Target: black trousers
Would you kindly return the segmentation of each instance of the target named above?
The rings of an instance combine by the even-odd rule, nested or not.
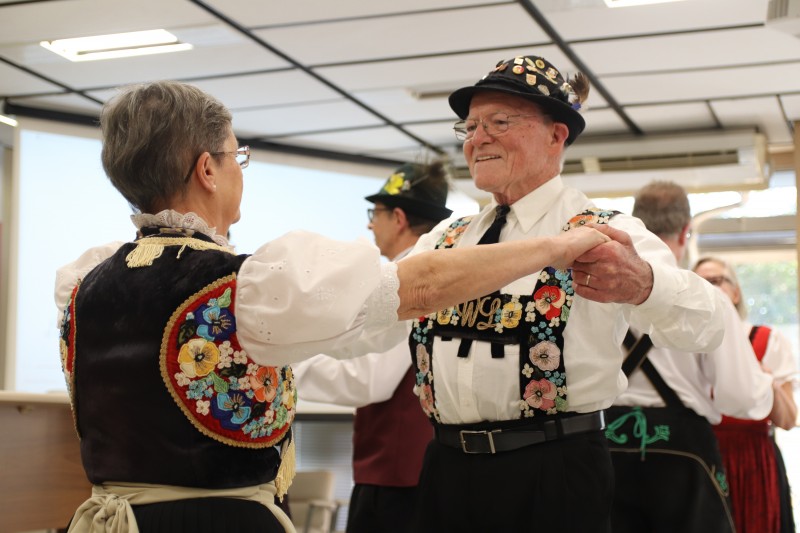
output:
[[[414,533],[412,526],[412,521],[417,495],[417,487],[390,487],[362,484],[356,484],[353,489],[350,502],[346,529],[347,533]]]
[[[627,443],[609,442],[615,474],[615,493],[612,514],[613,533],[732,533],[734,528],[722,462],[716,438],[709,422],[689,409],[643,408],[634,417],[630,407],[614,407],[606,410],[608,427],[618,439],[623,435],[627,436]],[[615,429],[615,422],[624,418],[624,423]],[[642,438],[650,442],[642,449]],[[658,432],[665,438],[653,439]]]
[[[285,533],[285,529],[268,509],[257,502],[231,498],[198,498],[133,506],[140,533]]]
[[[606,440],[600,430],[546,442],[512,451],[495,454],[466,454],[459,449],[444,446],[435,440],[428,445],[421,474],[416,518],[413,532],[418,533],[512,533],[547,531],[563,533],[610,533],[609,517],[613,488],[613,473]]]

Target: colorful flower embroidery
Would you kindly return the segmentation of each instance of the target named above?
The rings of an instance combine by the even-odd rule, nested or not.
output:
[[[512,301],[507,303],[503,306],[500,318],[500,324],[506,328],[515,328],[519,323],[522,316],[522,305],[517,301]]]
[[[424,374],[428,373],[430,369],[430,356],[425,346],[421,344],[416,346],[416,359],[417,367],[418,371]]]
[[[191,378],[208,375],[215,367],[219,361],[219,350],[215,344],[204,339],[192,339],[182,346],[179,353],[178,359],[181,369],[186,377]]]
[[[255,399],[260,402],[270,402],[276,397],[279,383],[277,371],[275,367],[260,367],[255,375],[250,375],[249,380],[250,386],[254,392]]]
[[[533,380],[527,385],[523,394],[523,398],[530,407],[545,411],[549,410],[555,406],[555,399],[557,394],[556,387],[549,381],[545,379],[537,380]]]
[[[294,417],[296,394],[291,368],[261,366],[252,361],[238,343],[233,296],[235,292],[235,274],[211,284],[188,300],[174,312],[165,330],[161,356],[162,375],[173,397],[189,420],[203,433],[219,441],[239,446],[259,448],[275,445],[285,436]]]
[[[561,289],[551,285],[545,285],[535,292],[534,297],[536,309],[539,313],[544,315],[547,320],[557,317],[561,315],[561,308],[566,300],[566,293]]]
[[[231,290],[227,289],[220,298],[210,298],[207,304],[201,306],[195,314],[198,319],[197,334],[210,341],[220,340],[225,341],[235,330],[235,321],[232,313],[227,309],[231,302]]]
[[[555,343],[547,341],[543,341],[532,347],[529,352],[529,357],[531,361],[535,366],[544,371],[551,371],[555,370],[559,367],[561,351]]]

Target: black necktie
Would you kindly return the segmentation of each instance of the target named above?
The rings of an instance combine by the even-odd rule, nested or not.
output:
[[[495,209],[495,218],[491,225],[480,239],[478,245],[495,243],[499,242],[499,238],[502,227],[506,224],[506,217],[510,210],[510,206],[506,205],[498,205]]]
[[[478,245],[495,243],[499,242],[500,231],[506,222],[506,217],[510,210],[509,205],[498,205],[495,209],[495,219],[487,230],[479,240]],[[462,338],[458,351],[458,357],[464,358],[468,356],[472,343],[472,339]],[[492,358],[504,358],[504,348],[503,344],[497,343],[491,343],[491,354]]]

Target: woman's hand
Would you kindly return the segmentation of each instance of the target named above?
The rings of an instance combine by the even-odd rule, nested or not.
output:
[[[555,247],[561,252],[559,257],[553,262],[552,267],[562,270],[571,267],[576,258],[597,246],[611,240],[610,238],[592,227],[588,226],[581,226],[559,234],[554,239]]]

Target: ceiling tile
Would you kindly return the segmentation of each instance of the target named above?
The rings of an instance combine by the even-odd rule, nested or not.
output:
[[[314,65],[412,56],[426,54],[435,49],[438,53],[463,51],[469,49],[495,48],[549,42],[549,38],[520,6],[515,4],[505,4],[496,6],[478,7],[455,10],[378,18],[365,22],[361,20],[334,22],[260,30],[254,32],[266,41],[302,63]],[[492,20],[503,31],[482,31],[481,28],[492,27]]]
[[[318,103],[304,105],[284,106],[251,110],[233,111],[233,126],[238,136],[275,138],[300,133],[330,130],[337,130],[367,126],[382,125],[382,121],[350,101],[341,100],[336,102]],[[347,133],[346,131],[342,133],[325,133],[328,137]]]
[[[557,1],[546,5],[557,6],[546,14],[548,20],[559,34],[567,41],[588,40],[622,36],[685,31],[763,23],[766,17],[768,0],[693,0],[619,8],[609,8],[604,5],[572,9],[570,3]],[[559,9],[558,4],[566,5],[566,9]]]
[[[17,105],[41,109],[46,109],[64,112],[80,114],[90,116],[98,116],[101,109],[102,105],[74,93],[57,95],[21,98],[10,99],[10,102]]]
[[[625,111],[628,115],[645,133],[656,132],[678,131],[682,129],[703,129],[716,127],[717,125],[709,108],[705,103],[689,103],[685,104],[672,104],[645,106],[638,106],[626,107]]]
[[[40,78],[4,63],[0,62],[0,97],[21,94],[48,92],[59,92],[64,90],[60,87],[45,81]]]
[[[384,151],[393,149],[399,145],[408,147],[408,137],[390,127],[362,129],[335,133],[321,133],[317,134],[292,136],[281,139],[286,143],[295,145],[320,147],[329,150],[341,151],[352,154],[361,154],[371,151]]]
[[[392,0],[371,0],[367,2],[360,0],[304,0],[300,2],[283,2],[279,9],[265,9],[263,0],[211,0],[207,3],[242,24],[251,27],[299,24],[317,21],[370,17],[419,11],[433,11],[439,9],[453,9],[454,0],[406,0],[399,2]],[[508,3],[508,0],[458,0],[457,6],[484,5],[495,3]]]
[[[792,141],[792,134],[783,115],[778,98],[774,97],[766,97],[764,98],[752,98],[728,100],[718,100],[712,102],[712,107],[724,128],[749,127],[756,127],[765,134],[771,143],[783,143]]]

